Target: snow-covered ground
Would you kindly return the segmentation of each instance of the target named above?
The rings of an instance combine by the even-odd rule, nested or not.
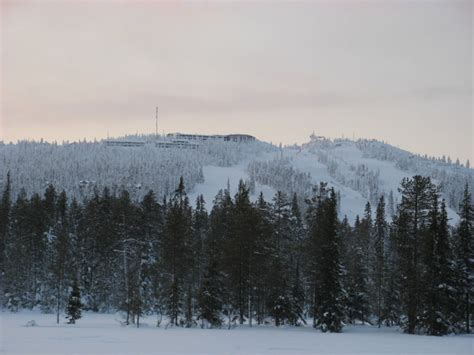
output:
[[[407,335],[393,328],[378,328],[367,326],[347,326],[341,334],[320,333],[310,327],[300,328],[274,327],[266,326],[249,328],[245,326],[230,330],[224,329],[216,329],[212,330],[195,328],[191,329],[155,327],[153,318],[146,319],[141,329],[120,326],[120,317],[116,315],[92,314],[87,313],[76,325],[56,324],[54,315],[46,315],[35,312],[24,312],[14,314],[2,311],[0,326],[0,353],[5,354],[155,354],[203,354],[207,355],[246,354],[286,354],[290,355],[307,354],[473,354],[474,337],[460,336],[435,337]],[[25,327],[26,323],[34,319],[38,325],[34,327]]]
[[[229,167],[207,166],[203,166],[203,172],[205,179],[204,183],[198,184],[189,195],[190,201],[194,207],[198,195],[202,194],[209,209],[212,205],[216,195],[220,189],[226,189],[229,183],[230,191],[232,197],[238,192],[238,185],[240,180],[248,181],[250,179],[248,174],[246,171],[247,161]],[[251,201],[255,201],[260,193],[262,192],[266,200],[270,201],[277,191],[268,186],[256,183],[255,192],[251,197]]]

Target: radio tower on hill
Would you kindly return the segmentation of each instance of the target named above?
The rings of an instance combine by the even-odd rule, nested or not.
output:
[[[158,107],[156,107],[156,117],[155,132],[155,138],[158,139]]]

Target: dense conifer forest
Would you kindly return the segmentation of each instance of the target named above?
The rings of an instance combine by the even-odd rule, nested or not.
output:
[[[121,311],[125,323],[139,326],[142,315],[156,315],[157,326],[208,327],[233,327],[239,324],[259,325],[264,324],[299,326],[308,323],[322,331],[341,332],[345,324],[364,323],[381,326],[399,326],[409,333],[436,335],[470,332],[473,292],[473,224],[474,212],[469,187],[465,186],[458,225],[450,226],[441,192],[429,178],[418,175],[403,180],[400,186],[401,200],[392,215],[387,216],[385,198],[381,196],[376,205],[367,204],[364,213],[351,226],[347,218],[338,218],[338,194],[325,183],[313,187],[311,196],[302,205],[296,193],[291,197],[280,191],[270,200],[265,200],[262,193],[255,203],[249,199],[250,187],[241,180],[236,196],[231,196],[228,189],[219,190],[212,204],[199,196],[193,209],[186,194],[185,181],[181,178],[174,192],[163,198],[150,191],[139,200],[134,200],[126,189],[113,193],[107,187],[80,201],[49,184],[42,196],[21,191],[12,202],[10,176],[5,185],[0,205],[1,304],[10,311],[38,308],[57,317],[57,321],[67,313],[70,322],[80,321],[81,311],[106,312]]]

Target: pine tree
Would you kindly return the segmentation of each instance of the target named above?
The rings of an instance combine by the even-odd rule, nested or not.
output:
[[[271,291],[275,283],[275,278],[277,274],[272,268],[272,262],[276,251],[274,241],[274,229],[272,223],[273,219],[273,206],[265,201],[263,194],[261,192],[255,204],[256,216],[256,237],[257,235],[254,253],[258,256],[256,267],[253,274],[254,283],[253,296],[253,308],[255,311],[257,323],[262,324],[267,316],[271,315],[271,303],[274,296]]]
[[[289,321],[293,325],[298,325],[302,322],[305,323],[304,317],[305,295],[305,290],[301,271],[302,267],[304,254],[305,232],[302,218],[296,193],[293,196],[291,206],[290,225],[291,236],[290,259],[290,278],[292,286],[292,291],[291,295],[292,301],[292,310]]]
[[[47,253],[48,232],[50,227],[51,219],[49,219],[53,214],[55,208],[54,204],[50,209],[48,218],[48,209],[43,210],[44,206],[44,202],[38,194],[34,194],[30,200],[28,215],[30,226],[29,234],[26,240],[27,247],[31,262],[28,277],[28,289],[25,295],[25,298],[29,308],[33,308],[39,304],[39,300],[42,298],[41,291],[47,287],[45,284],[45,275],[46,271],[45,264]],[[45,201],[55,201],[52,198],[48,200],[48,194],[45,194],[46,198]],[[54,191],[51,187],[48,191]]]
[[[373,305],[372,309],[374,310],[377,317],[377,323],[380,328],[383,321],[382,311],[384,307],[384,298],[386,286],[386,242],[388,229],[385,217],[385,200],[382,194],[377,207],[375,223],[374,227],[373,242],[371,253],[372,257],[372,272],[373,288],[372,295]]]
[[[269,245],[271,249],[270,262],[272,273],[274,277],[270,282],[270,297],[269,301],[270,307],[270,314],[274,317],[276,326],[283,324],[287,320],[291,318],[298,318],[292,312],[295,307],[292,303],[290,276],[290,271],[292,267],[291,252],[291,213],[290,204],[285,194],[277,192],[273,200],[272,221],[272,239]]]
[[[9,234],[11,211],[11,187],[10,172],[7,173],[6,181],[2,195],[0,203],[0,305],[5,306],[5,301],[4,297],[5,293],[5,277],[6,269],[5,271],[6,263],[6,247]]]
[[[444,335],[454,330],[453,325],[455,311],[452,305],[455,303],[454,284],[454,273],[448,227],[448,221],[445,203],[442,202],[440,212],[438,205],[438,193],[434,190],[432,200],[433,206],[429,216],[429,225],[426,233],[424,249],[424,255],[425,271],[423,279],[424,289],[424,295],[423,303],[424,311],[421,316],[420,325],[429,335]]]
[[[384,273],[386,282],[385,281],[386,287],[383,293],[383,306],[381,314],[381,318],[383,319],[386,326],[400,325],[400,319],[402,315],[401,308],[401,298],[400,294],[401,284],[400,268],[398,250],[397,230],[398,222],[394,221],[393,225],[390,227],[389,234],[387,241],[385,271]]]
[[[199,315],[198,319],[203,320],[202,327],[204,327],[204,321],[208,322],[212,328],[219,328],[222,324],[221,314],[223,307],[223,301],[221,296],[224,295],[222,282],[217,267],[218,266],[217,261],[211,259],[199,291],[198,302]]]
[[[241,325],[247,318],[251,324],[252,312],[252,296],[254,284],[254,274],[257,269],[255,250],[257,240],[255,212],[249,198],[249,189],[241,179],[235,199],[234,206],[232,210],[232,215],[229,238],[225,247],[225,261],[227,269],[226,271],[229,275],[229,284],[233,307],[238,311],[239,321]]]
[[[433,306],[434,314],[428,313],[428,323],[427,321],[428,334],[433,335],[444,335],[453,332],[455,329],[456,314],[455,273],[451,242],[449,233],[448,218],[444,199],[441,204],[438,223],[436,224],[437,229],[434,234],[434,243],[432,267],[432,277],[427,277],[431,282],[432,287],[427,287],[428,292],[432,290],[433,292],[428,298]],[[435,218],[436,212],[434,212],[433,218]]]
[[[10,228],[7,235],[8,237],[5,241],[5,274],[4,281],[5,303],[8,309],[12,311],[18,311],[19,309],[31,306],[28,301],[28,292],[30,288],[29,277],[33,263],[33,260],[30,247],[31,245],[30,237],[32,229],[29,216],[30,210],[29,200],[27,199],[25,190],[21,190],[12,207]],[[22,262],[17,261],[22,260]]]
[[[205,267],[207,262],[205,252],[205,242],[206,244],[209,230],[209,218],[203,195],[198,195],[196,202],[196,207],[193,214],[192,239],[192,289],[194,294],[200,288]]]
[[[182,293],[181,286],[178,284],[179,280],[174,278],[168,288],[168,294],[166,299],[165,304],[167,311],[167,313],[170,319],[170,325],[174,325],[179,326],[178,320],[180,315],[182,311]]]
[[[45,215],[45,219],[46,229],[52,228],[54,224],[56,215],[57,200],[58,196],[54,186],[55,185],[49,184],[45,191],[44,196],[42,203]]]
[[[367,240],[367,221],[363,224],[357,215],[353,230],[350,236],[350,240],[348,244],[347,261],[347,275],[346,279],[347,311],[348,320],[352,323],[356,320],[363,322],[368,322],[369,306],[368,266],[367,268],[368,261],[367,256],[368,255],[365,251]]]
[[[55,289],[55,295],[57,323],[59,324],[60,311],[64,306],[65,297],[64,292],[64,286],[67,282],[68,273],[72,270],[69,267],[70,257],[69,229],[68,222],[67,199],[66,193],[63,191],[59,196],[57,200],[57,204],[56,208],[57,212],[56,221],[51,234],[53,237],[50,242],[51,252],[50,268],[53,276],[48,288]]]
[[[214,262],[218,271],[216,275],[220,289],[219,293],[222,301],[223,314],[228,317],[229,321],[228,326],[231,326],[235,309],[232,300],[232,294],[233,286],[232,281],[228,274],[230,267],[228,259],[231,255],[231,236],[232,218],[234,205],[228,189],[219,191],[215,198],[213,207],[209,217],[209,233],[206,245],[206,250],[208,262],[208,269]]]
[[[69,319],[68,324],[75,324],[77,320],[81,318],[81,311],[83,306],[81,302],[81,295],[79,286],[77,280],[74,280],[70,294],[66,310],[67,317],[65,318]]]
[[[401,272],[401,276],[403,281],[401,285],[402,299],[402,303],[407,316],[407,322],[403,324],[408,333],[414,334],[419,324],[420,314],[422,307],[422,293],[421,280],[423,267],[421,258],[422,244],[422,238],[424,229],[427,224],[428,213],[432,206],[431,201],[432,192],[435,188],[430,179],[418,175],[410,179],[406,178],[402,180],[400,191],[402,195],[402,200],[399,206],[398,215],[398,242]]]
[[[186,296],[185,320],[184,323],[187,328],[189,328],[193,326],[195,322],[194,323],[193,297],[192,284],[188,282],[188,286]]]
[[[165,294],[167,311],[172,324],[179,325],[178,319],[182,312],[182,298],[183,291],[191,280],[191,274],[189,271],[192,259],[191,253],[192,229],[192,215],[188,198],[185,191],[184,182],[182,177],[178,186],[168,204],[165,225],[165,230],[161,245],[161,261],[164,273],[165,281],[164,287],[167,291]]]
[[[318,193],[314,198],[308,213],[309,226],[308,253],[308,258],[311,262],[308,267],[313,280],[313,326],[319,328],[323,331],[340,332],[342,328],[343,315],[342,301],[343,303],[342,276],[342,266],[340,262],[340,244],[337,232],[338,223],[337,218],[337,200],[335,192],[332,188],[329,195],[325,184],[321,184]]]
[[[120,239],[116,241],[114,248],[116,258],[114,261],[121,271],[121,275],[116,276],[117,280],[121,285],[120,289],[116,291],[116,295],[120,297],[121,308],[126,314],[126,324],[133,323],[139,327],[140,316],[145,312],[144,307],[146,303],[143,300],[143,288],[146,281],[146,276],[144,273],[144,257],[148,247],[141,212],[137,205],[133,204],[128,191],[122,191],[119,198],[114,202],[113,213],[114,220],[116,220],[117,230]],[[112,304],[118,301],[111,300]]]
[[[305,295],[304,291],[303,282],[301,275],[299,263],[296,265],[295,274],[293,280],[293,286],[292,286],[290,302],[291,308],[288,317],[289,323],[294,326],[299,326],[301,323],[306,324],[304,313]]]
[[[474,300],[474,284],[472,275],[474,274],[474,248],[473,244],[474,236],[474,208],[472,204],[471,195],[469,191],[469,187],[466,183],[464,190],[463,200],[460,206],[460,215],[461,219],[457,231],[456,256],[456,265],[458,282],[459,298],[459,305],[458,310],[460,323],[464,323],[464,332],[468,334],[471,332],[470,326],[472,321],[471,316]]]
[[[160,269],[160,246],[163,230],[163,208],[156,200],[155,195],[153,191],[149,191],[144,197],[140,205],[141,222],[142,230],[142,239],[141,248],[139,252],[141,257],[139,283],[141,298],[141,306],[145,314],[154,311],[161,314],[161,303],[162,299],[160,291],[162,287]]]

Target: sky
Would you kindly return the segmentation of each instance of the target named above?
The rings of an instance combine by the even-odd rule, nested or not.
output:
[[[474,160],[473,93],[473,10],[472,1],[381,1],[172,1],[166,2],[144,1],[85,0],[75,1],[1,0],[1,95],[0,140],[41,139],[56,141],[101,138],[137,133],[155,133],[155,107],[159,106],[159,132],[220,133],[248,133],[266,141],[287,144],[307,142],[312,132],[328,137],[375,138],[417,153]]]

